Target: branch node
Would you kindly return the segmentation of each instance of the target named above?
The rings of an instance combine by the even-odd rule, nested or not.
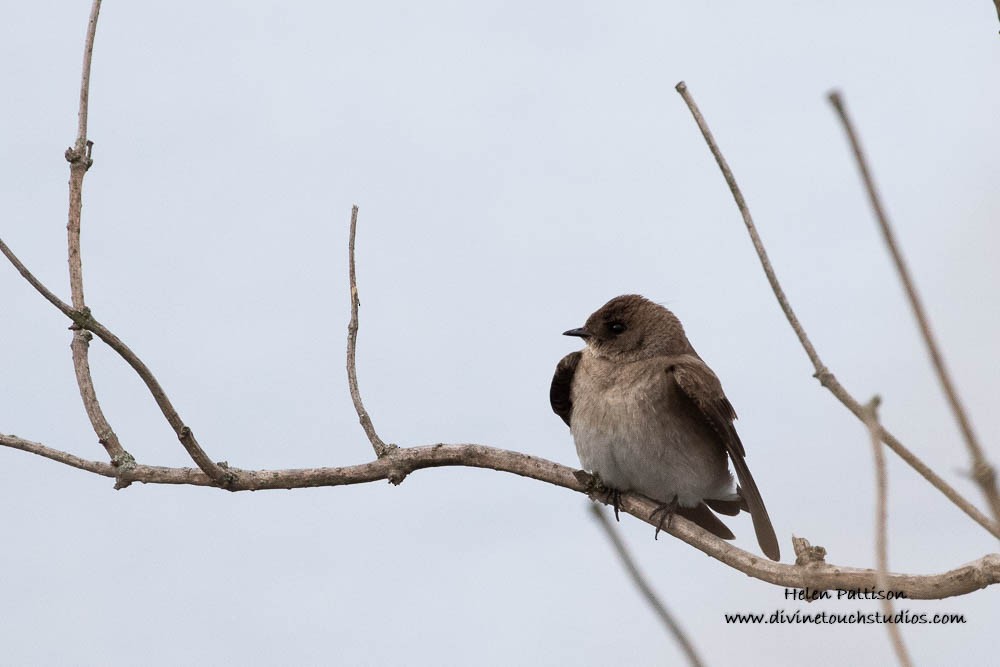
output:
[[[811,566],[826,565],[825,558],[827,552],[825,548],[819,545],[813,546],[807,539],[794,536],[792,538],[793,549],[796,555],[796,566]]]
[[[590,495],[592,495],[601,489],[602,486],[597,477],[583,470],[575,470],[573,473],[574,478],[584,487],[584,492]]]
[[[393,466],[387,474],[387,481],[394,486],[398,486],[405,480],[409,473],[409,472],[401,467]]]
[[[124,471],[135,469],[136,461],[133,455],[126,451],[124,451],[119,455],[113,457],[111,461],[112,466]]]
[[[829,387],[834,377],[833,373],[828,370],[825,366],[821,366],[813,375],[820,383],[823,387]]]
[[[996,485],[996,473],[994,468],[984,460],[980,460],[973,467],[971,478],[978,483],[982,487],[991,487]]]
[[[239,476],[236,469],[230,467],[228,461],[224,460],[215,463],[225,473],[215,480],[216,484],[221,488],[231,491],[235,491],[240,490],[238,484],[239,480]],[[190,429],[187,430],[190,434]]]
[[[65,159],[70,163],[72,167],[77,168],[82,167],[84,171],[89,170],[93,163],[92,156],[93,141],[88,140],[84,149],[78,150],[73,147],[67,148],[64,154]]]
[[[376,456],[380,459],[392,455],[400,449],[398,445],[391,443],[381,443],[380,441],[381,446],[376,452]]]
[[[74,323],[75,324],[69,328],[72,330],[87,330],[93,325],[94,321],[90,308],[85,305],[83,308],[70,310],[67,314]]]
[[[128,452],[123,450],[121,454],[112,457],[111,462],[112,467],[116,469],[116,473],[114,489],[121,490],[130,486],[133,480],[131,479],[129,474],[135,469],[137,464],[135,458]],[[102,440],[101,444],[105,444]]]

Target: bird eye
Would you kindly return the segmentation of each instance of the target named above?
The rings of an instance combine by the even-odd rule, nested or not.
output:
[[[610,331],[616,335],[623,333],[626,329],[625,325],[620,322],[614,322],[609,325]]]

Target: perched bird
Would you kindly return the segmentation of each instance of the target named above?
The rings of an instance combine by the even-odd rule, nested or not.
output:
[[[615,297],[590,316],[583,327],[566,331],[564,335],[581,337],[587,346],[566,356],[557,365],[550,389],[551,409],[569,425],[581,464],[607,487],[616,507],[620,492],[636,492],[660,503],[664,520],[677,513],[725,540],[735,536],[711,510],[728,515],[750,512],[759,545],[768,558],[780,560],[778,542],[759,490],[746,464],[744,447],[733,425],[736,415],[717,377],[692,347],[678,318],[666,308],[635,294]],[[727,461],[731,461],[739,484],[735,487]]]

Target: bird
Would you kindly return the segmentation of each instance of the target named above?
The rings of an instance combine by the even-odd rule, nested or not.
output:
[[[550,388],[550,408],[569,426],[582,467],[597,477],[617,511],[621,492],[636,492],[657,502],[662,516],[656,533],[676,512],[722,539],[734,539],[733,533],[712,511],[731,516],[749,511],[761,551],[774,561],[780,560],[779,543],[761,495],[746,463],[746,452],[733,423],[737,416],[723,390],[720,380],[693,348],[679,319],[667,308],[636,294],[614,297],[590,316],[583,327],[567,330],[564,335],[582,338],[586,347],[565,356],[558,362]],[[735,486],[729,462],[737,474]]]

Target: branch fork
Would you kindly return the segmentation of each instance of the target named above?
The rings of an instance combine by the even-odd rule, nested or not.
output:
[[[71,164],[71,169],[82,167],[85,172],[93,165],[92,153],[93,141],[87,139],[84,148],[72,147],[67,148],[64,154],[65,159]]]

